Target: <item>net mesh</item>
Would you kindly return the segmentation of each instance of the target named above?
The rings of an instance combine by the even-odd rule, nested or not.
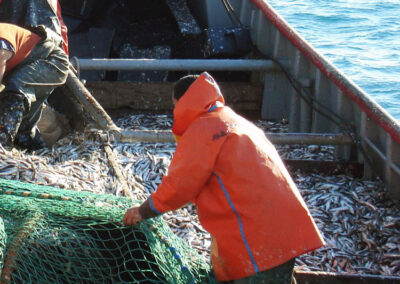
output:
[[[216,283],[209,273],[209,267],[183,240],[176,236],[160,218],[145,221],[136,227],[125,227],[121,222],[123,215],[134,203],[128,198],[73,191],[0,179],[0,275],[1,283],[171,283]]]

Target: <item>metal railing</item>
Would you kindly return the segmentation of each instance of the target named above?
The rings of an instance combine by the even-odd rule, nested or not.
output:
[[[71,63],[76,69],[83,70],[97,70],[142,71],[151,71],[155,70],[170,71],[203,70],[212,71],[266,71],[275,70],[279,68],[272,60],[246,59],[88,59],[72,58]]]

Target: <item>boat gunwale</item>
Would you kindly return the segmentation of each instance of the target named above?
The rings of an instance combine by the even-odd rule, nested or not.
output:
[[[385,110],[381,106],[359,87],[346,76],[336,67],[328,61],[291,27],[273,8],[273,7],[264,0],[251,0],[251,2],[259,8],[272,25],[274,25],[289,41],[325,75],[345,94],[357,104],[362,110],[385,130],[396,142],[400,144],[400,124]]]

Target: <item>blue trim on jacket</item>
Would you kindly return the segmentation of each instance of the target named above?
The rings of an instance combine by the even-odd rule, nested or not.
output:
[[[157,210],[154,205],[151,194],[150,197],[147,199],[149,199],[149,203],[150,207],[156,214],[160,215],[164,214],[163,213]]]
[[[217,105],[215,104],[207,111],[210,112],[211,112],[217,108]]]
[[[212,105],[208,111],[209,112],[211,112],[218,108],[223,107],[224,107],[224,104],[222,102],[218,101],[213,105]]]
[[[211,174],[215,175],[229,203],[232,210],[236,216],[237,217],[242,238],[254,267],[256,273],[260,271],[257,265],[254,257],[252,253],[249,245],[245,236],[243,226],[240,215],[239,214],[236,210],[232,201],[220,177],[214,172]]]

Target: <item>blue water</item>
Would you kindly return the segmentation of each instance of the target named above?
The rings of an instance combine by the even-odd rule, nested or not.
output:
[[[321,54],[338,68],[385,109],[392,116],[400,122],[400,0],[266,0],[303,38],[304,38]]]

